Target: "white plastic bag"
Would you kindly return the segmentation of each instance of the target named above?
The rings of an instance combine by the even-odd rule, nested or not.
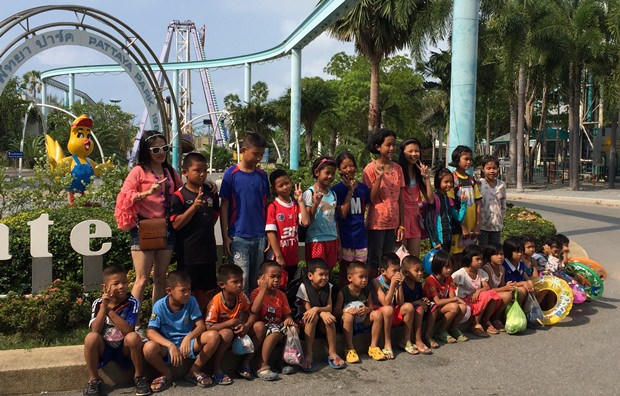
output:
[[[234,338],[232,345],[232,350],[233,354],[238,355],[244,355],[254,353],[254,345],[250,337],[247,334],[242,337],[238,336]]]
[[[301,365],[304,360],[304,356],[302,346],[297,330],[296,326],[288,326],[287,329],[287,335],[286,342],[284,347],[283,358],[284,362],[291,365]]]

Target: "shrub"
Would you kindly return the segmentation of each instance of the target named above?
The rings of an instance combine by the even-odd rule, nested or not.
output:
[[[521,236],[527,234],[532,236],[536,241],[536,247],[542,246],[545,240],[557,233],[555,226],[552,222],[544,219],[536,212],[528,210],[522,207],[510,207],[507,211],[504,221],[504,227],[502,237],[504,239],[515,236]]]
[[[49,227],[49,252],[53,254],[53,269],[54,277],[70,281],[82,282],[83,270],[83,257],[72,249],[70,242],[70,234],[73,227],[84,220],[97,219],[106,222],[112,229],[112,247],[104,256],[104,265],[117,265],[129,270],[132,266],[128,233],[122,231],[117,228],[113,215],[113,209],[108,207],[65,207],[63,208],[40,209],[22,212],[16,215],[0,220],[0,222],[8,226],[10,235],[9,240],[10,252],[12,256],[11,260],[0,261],[0,291],[12,291],[22,294],[29,292],[31,285],[31,274],[32,258],[30,254],[30,228],[26,223],[37,218],[43,213],[48,213],[50,220],[55,223]],[[91,241],[91,250],[97,250],[109,239],[97,238]]]

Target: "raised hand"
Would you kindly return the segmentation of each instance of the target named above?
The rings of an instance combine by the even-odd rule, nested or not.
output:
[[[303,191],[300,183],[294,185],[294,199],[300,204],[304,203],[303,202]]]

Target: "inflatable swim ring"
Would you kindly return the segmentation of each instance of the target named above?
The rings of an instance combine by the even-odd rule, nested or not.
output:
[[[588,294],[585,290],[583,286],[570,276],[566,273],[562,271],[556,274],[567,282],[573,293],[573,304],[580,304],[584,302],[588,299]]]
[[[608,275],[606,269],[600,264],[596,261],[588,258],[582,257],[569,257],[569,263],[575,262],[586,265],[595,271],[602,281],[606,281]]]
[[[573,294],[568,284],[561,278],[554,276],[545,275],[545,276],[531,278],[538,293],[545,291],[552,293],[556,298],[555,304],[550,308],[545,310],[546,307],[540,306],[543,310],[543,321],[544,325],[552,325],[557,323],[564,319],[569,313],[573,304]]]
[[[584,287],[585,291],[589,294],[591,299],[596,299],[602,296],[604,291],[603,281],[601,279],[597,274],[595,270],[584,264],[573,262],[566,265],[566,272]]]

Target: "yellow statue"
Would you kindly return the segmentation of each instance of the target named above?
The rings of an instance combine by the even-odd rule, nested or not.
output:
[[[73,204],[73,192],[79,192],[83,194],[93,175],[98,176],[105,170],[111,166],[108,160],[103,164],[99,164],[88,158],[94,148],[94,142],[90,138],[91,131],[93,126],[93,120],[86,115],[82,115],[75,119],[71,126],[70,135],[67,148],[71,156],[65,157],[62,149],[59,143],[50,136],[46,134],[46,148],[51,169],[59,168],[60,169],[66,168],[73,176],[73,180],[71,185],[67,187],[70,203]]]

